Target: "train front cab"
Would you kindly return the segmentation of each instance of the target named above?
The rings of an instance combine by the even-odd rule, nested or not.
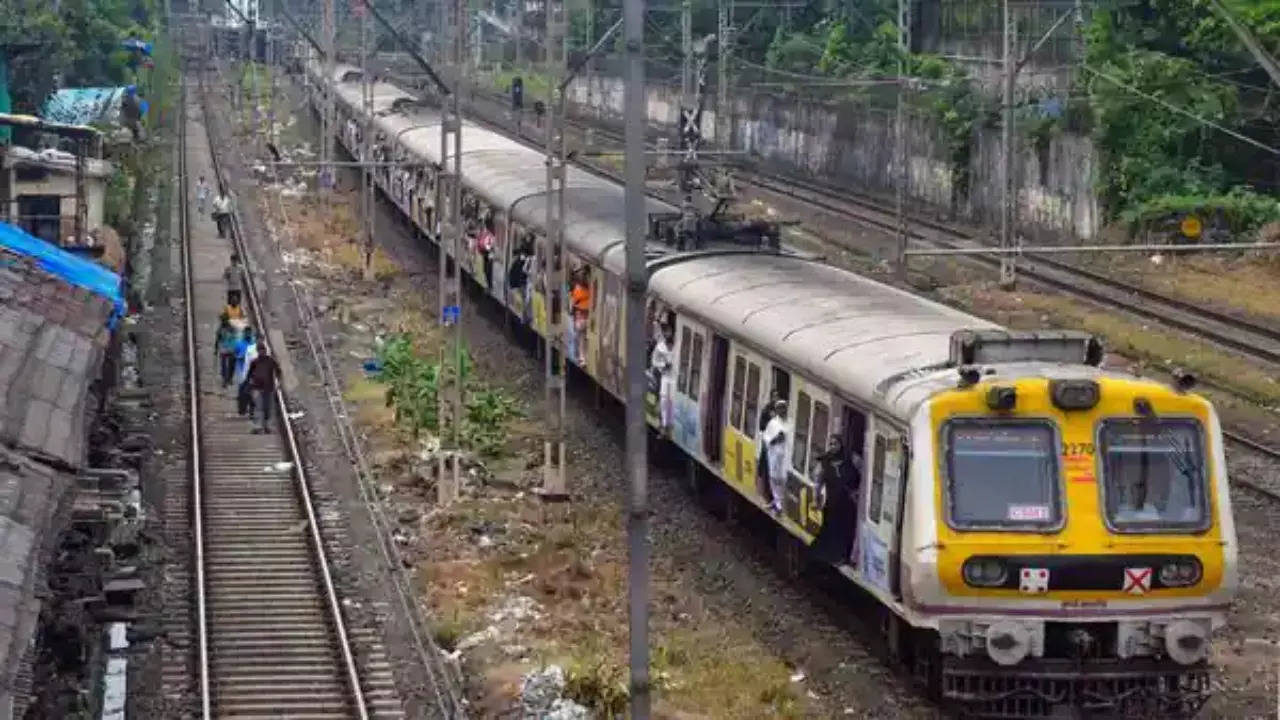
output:
[[[971,378],[927,402],[916,425],[912,483],[934,491],[913,493],[908,534],[916,550],[904,554],[903,604],[912,625],[931,629],[932,682],[944,703],[959,703],[983,717],[1056,717],[1068,707],[1101,717],[1188,717],[1208,700],[1211,633],[1223,624],[1236,583],[1236,546],[1218,418],[1207,400],[1156,383],[1098,373],[1094,378],[1074,380]]]

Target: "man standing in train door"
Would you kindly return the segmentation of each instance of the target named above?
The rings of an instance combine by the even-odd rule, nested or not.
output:
[[[767,457],[769,487],[772,495],[772,511],[777,515],[782,514],[786,475],[786,437],[789,431],[786,419],[787,411],[787,402],[780,399],[774,402],[773,417],[769,420],[762,437]]]
[[[756,477],[757,492],[766,503],[772,504],[773,496],[769,481],[767,446],[763,439],[765,431],[775,414],[775,405],[781,399],[777,388],[771,390],[769,399],[760,412],[757,434],[759,448],[757,454]]]

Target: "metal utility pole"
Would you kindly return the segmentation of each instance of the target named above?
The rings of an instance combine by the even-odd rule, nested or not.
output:
[[[567,496],[565,469],[565,404],[567,353],[576,351],[577,337],[572,347],[565,341],[569,299],[566,289],[565,268],[568,262],[564,247],[563,219],[565,202],[564,189],[566,177],[563,123],[565,107],[561,101],[566,89],[560,83],[567,73],[566,37],[567,27],[564,0],[545,0],[545,74],[550,82],[546,113],[545,161],[546,179],[545,225],[547,232],[543,257],[543,281],[547,321],[544,360],[546,418],[544,446],[544,475],[542,493],[545,499],[560,500]]]
[[[267,143],[275,144],[275,112],[277,88],[277,70],[278,54],[277,39],[279,32],[276,7],[279,0],[271,0],[271,16],[272,20],[268,27],[266,47],[267,56],[266,60],[269,76],[269,98],[267,114]]]
[[[586,107],[594,112],[594,80],[595,56],[589,56],[586,62]],[[595,37],[595,0],[586,0],[587,4],[586,11],[586,23],[584,48],[591,48]]]
[[[907,55],[910,50],[910,2],[906,0],[898,0],[898,42],[899,52],[895,128],[896,200],[896,246],[897,250],[896,267],[899,280],[905,281],[907,277],[907,265],[908,231],[906,215],[906,196],[909,177],[908,164],[906,116]]]
[[[1015,149],[1014,122],[1014,108],[1013,104],[1017,64],[1014,55],[1014,44],[1015,22],[1010,9],[1010,0],[1003,0],[1003,63],[1002,142],[1001,146],[1003,155],[1000,175],[1002,192],[1001,207],[1001,224],[1000,247],[1006,252],[1000,256],[1000,268],[999,283],[1002,288],[1011,289],[1016,283],[1016,260],[1009,252],[1014,245],[1015,220],[1014,209],[1015,196],[1013,172]]]
[[[683,0],[681,6],[681,39],[682,53],[681,96],[685,101],[688,108],[692,90],[691,86],[693,54],[692,39],[692,5],[691,0]]]
[[[626,463],[629,486],[627,534],[629,567],[628,572],[630,707],[632,720],[648,720],[650,716],[649,629],[649,518],[647,478],[647,430],[644,412],[646,357],[645,303],[648,278],[644,252],[647,234],[644,136],[647,113],[646,102],[643,34],[644,0],[624,0],[626,75],[624,106],[625,124],[624,155],[627,283],[625,339],[626,347]]]
[[[451,358],[454,370],[452,384],[438,387],[440,431],[442,445],[448,433],[452,435],[452,448],[460,449],[463,382],[463,347],[461,331],[461,268],[464,227],[461,214],[461,70],[465,55],[466,0],[442,0],[450,5],[448,34],[442,34],[442,41],[447,41],[448,56],[456,78],[453,90],[449,97],[442,97],[441,144],[441,166],[437,184],[437,207],[440,218],[439,241],[439,286],[442,333],[451,337],[441,345],[441,378],[446,377],[444,371]],[[460,466],[456,456],[451,462],[442,451],[438,460],[438,501],[442,506],[452,503],[458,496],[460,485]]]
[[[374,248],[375,230],[375,168],[368,164],[374,162],[374,126],[372,120],[372,102],[373,88],[369,74],[368,61],[370,50],[370,22],[368,10],[362,5],[357,5],[353,8],[359,13],[361,24],[361,41],[360,45],[361,61],[363,121],[362,125],[361,162],[365,164],[360,169],[361,176],[364,262],[363,272],[366,280],[373,280],[372,256]]]
[[[516,72],[522,72],[523,60],[523,38],[524,24],[525,4],[527,0],[515,0],[516,12],[515,16],[514,29],[515,50],[514,59],[514,67]]]
[[[722,152],[730,150],[730,137],[732,130],[729,103],[729,65],[731,58],[733,40],[732,36],[733,0],[718,0],[718,18],[717,39],[718,61],[716,120],[716,143]],[[722,180],[725,184],[724,193],[728,193],[727,170],[723,170]]]
[[[322,132],[321,155],[322,164],[319,174],[319,186],[326,191],[332,189],[333,167],[327,164],[333,160],[333,140],[335,117],[334,92],[332,88],[336,72],[335,63],[335,34],[336,30],[334,0],[324,0],[323,17],[323,27],[325,82],[319,89],[325,94],[322,116],[321,128]]]

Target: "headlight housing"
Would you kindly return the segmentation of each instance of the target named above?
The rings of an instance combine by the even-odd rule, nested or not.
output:
[[[962,568],[962,572],[965,582],[969,585],[975,587],[998,587],[1004,584],[1008,576],[1008,569],[1004,562],[997,558],[989,557],[972,557],[965,562]]]
[[[1159,570],[1159,579],[1162,585],[1172,588],[1177,587],[1187,587],[1195,585],[1202,579],[1202,569],[1199,560],[1193,556],[1189,556],[1164,563]]]

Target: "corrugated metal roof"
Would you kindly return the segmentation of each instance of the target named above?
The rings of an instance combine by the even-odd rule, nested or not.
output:
[[[54,91],[46,101],[40,113],[41,118],[54,122],[78,125],[103,124],[117,124],[120,118],[121,104],[125,91],[125,87],[96,87],[92,88],[65,88]]]

